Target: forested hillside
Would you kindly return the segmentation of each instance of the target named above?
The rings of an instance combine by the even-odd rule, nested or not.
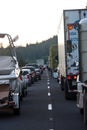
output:
[[[53,36],[55,37],[49,39],[45,41],[43,41],[40,43],[32,44],[28,45],[27,43],[26,47],[18,47],[16,48],[18,59],[20,62],[20,64],[24,64],[30,62],[34,62],[38,59],[40,58],[41,60],[42,58],[46,61],[44,62],[47,62],[49,54],[49,49],[51,45],[57,45],[57,36]]]
[[[45,41],[43,41],[39,43],[33,44],[28,44],[30,45],[26,44],[26,47],[21,47],[23,46],[16,47],[17,56],[20,66],[24,65],[25,64],[30,62],[34,62],[38,59],[40,58],[41,60],[43,58],[45,60],[45,64],[48,60],[49,52],[49,50],[52,44],[53,45],[57,45],[57,36],[53,36],[53,38],[51,38]],[[9,48],[10,47],[5,48],[1,47],[0,50],[0,55],[9,55],[9,51],[10,53]]]

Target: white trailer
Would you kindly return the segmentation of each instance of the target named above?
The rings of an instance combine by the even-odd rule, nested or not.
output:
[[[80,59],[79,52],[79,35],[78,31],[79,21],[83,18],[87,17],[87,9],[76,9],[74,10],[64,10],[63,13],[63,17],[60,27],[58,31],[58,45],[59,65],[60,75],[61,85],[61,89],[64,90],[65,97],[66,99],[71,98],[76,98],[77,90],[77,86],[76,79],[77,81],[77,76],[79,73],[79,57]]]
[[[44,59],[37,59],[36,62],[38,66],[44,66]]]

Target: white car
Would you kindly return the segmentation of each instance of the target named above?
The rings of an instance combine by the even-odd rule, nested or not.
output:
[[[31,78],[30,73],[31,75],[31,70],[29,69],[21,69],[21,77],[23,81],[24,86],[27,87],[30,85],[31,85]]]

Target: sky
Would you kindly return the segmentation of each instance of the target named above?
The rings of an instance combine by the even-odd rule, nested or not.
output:
[[[81,9],[85,8],[87,4],[87,0],[0,0],[0,33],[7,33],[11,35],[13,39],[17,34],[19,37],[18,41],[14,44],[24,46],[27,44],[29,44],[43,41],[48,39],[54,36],[55,35],[57,35],[58,30],[58,26],[59,26],[62,13],[64,9]]]

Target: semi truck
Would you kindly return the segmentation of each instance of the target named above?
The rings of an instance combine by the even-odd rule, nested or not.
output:
[[[77,102],[76,104],[80,111],[83,115],[84,122],[87,126],[87,18],[82,19],[79,23],[79,56],[80,54],[79,63],[79,74],[77,78]]]
[[[75,10],[64,10],[63,15],[63,26],[62,30],[64,30],[64,38],[63,42],[58,41],[59,62],[60,76],[60,81],[61,89],[64,90],[66,100],[67,99],[68,99],[74,96],[75,96],[76,100],[76,104],[80,111],[83,115],[83,119],[85,124],[87,125],[87,9],[77,9]],[[60,39],[61,35],[58,35],[58,39]],[[61,30],[60,31],[61,33]]]
[[[5,41],[7,37],[8,40],[7,40],[9,44],[9,49],[10,51],[7,56],[7,53],[4,48],[0,48],[0,49],[4,51],[3,52],[2,55],[0,50],[0,111],[5,111],[9,110],[13,111],[14,114],[19,114],[20,112],[20,101],[22,94],[22,81],[20,79],[20,69],[19,67],[17,58],[14,44],[12,43],[17,40],[14,38],[13,40],[12,37],[8,34],[6,34],[0,33],[0,40],[4,38],[5,38]]]
[[[63,10],[63,18],[62,18],[60,26],[58,32],[58,48],[59,68],[60,82],[61,90],[64,90],[64,94],[66,99],[71,99],[75,98],[76,100],[77,90],[77,76],[79,75],[80,71],[80,65],[79,67],[81,61],[80,60],[80,48],[79,43],[80,45],[79,38],[79,21],[82,19],[87,17],[87,9],[76,9],[72,10]]]
[[[36,62],[39,67],[41,65],[44,66],[44,59],[37,59]]]

